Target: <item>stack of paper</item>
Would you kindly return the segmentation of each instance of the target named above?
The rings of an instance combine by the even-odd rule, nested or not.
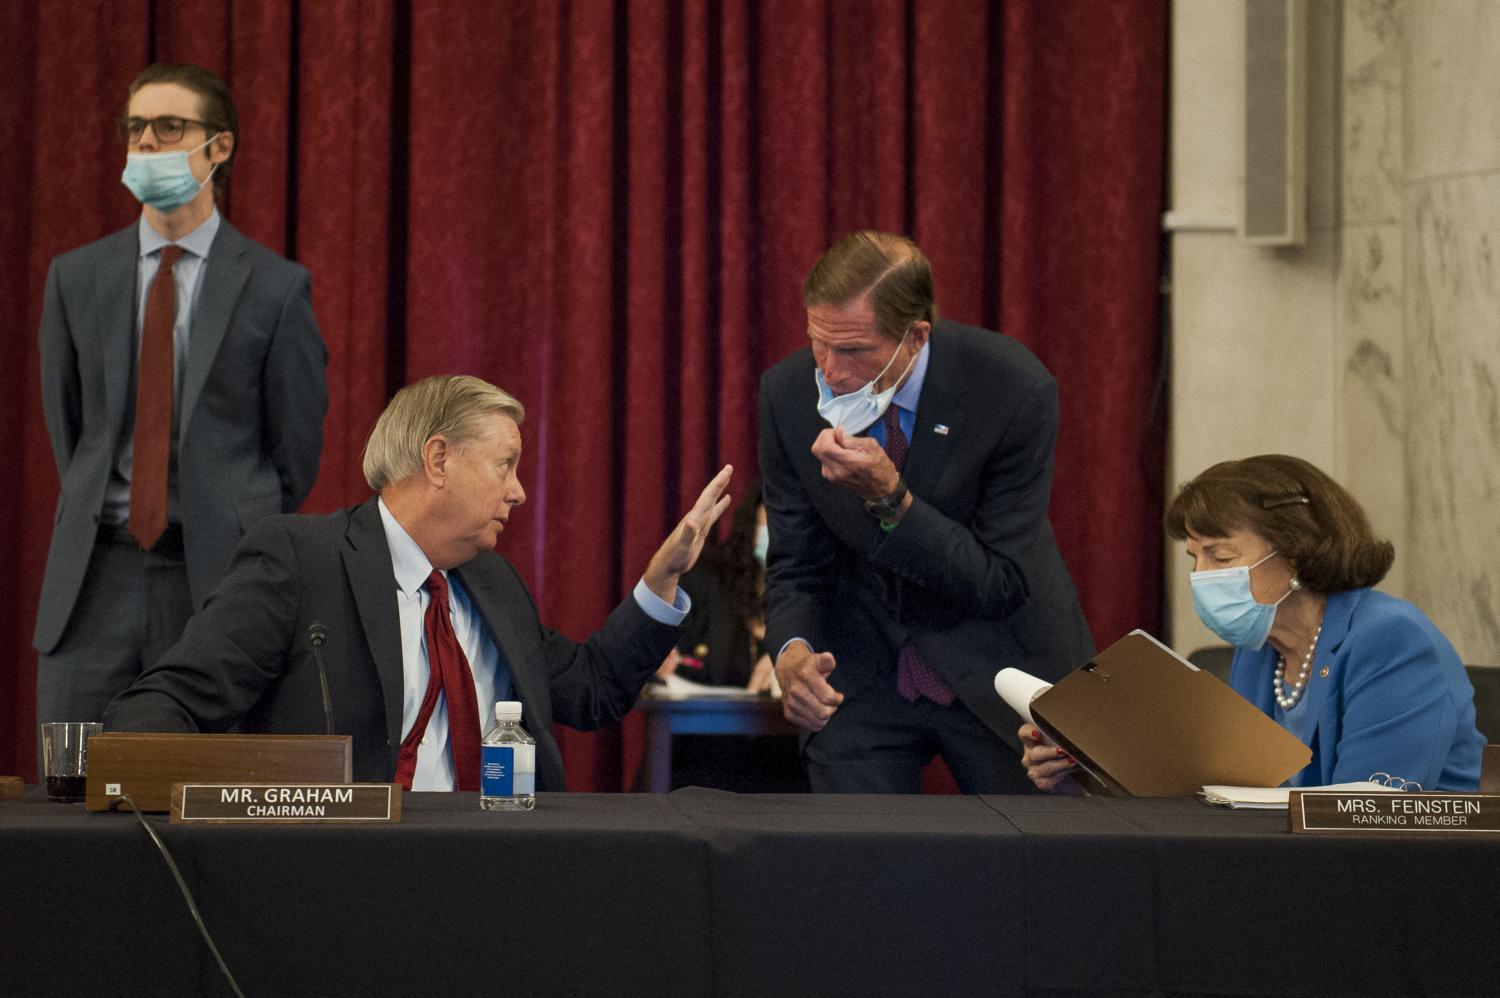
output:
[[[1365,793],[1395,793],[1401,791],[1397,788],[1366,781],[1332,785],[1292,788],[1282,787],[1264,788],[1212,785],[1204,786],[1197,795],[1210,805],[1240,809],[1287,809],[1290,790]]]
[[[712,697],[730,699],[758,699],[763,695],[750,693],[747,689],[741,686],[722,686],[699,683],[674,673],[665,677],[664,682],[659,685],[647,687],[647,695],[665,699],[674,699],[704,697]]]

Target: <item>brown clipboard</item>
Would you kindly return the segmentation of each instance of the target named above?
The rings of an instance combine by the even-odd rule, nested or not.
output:
[[[1205,785],[1276,787],[1310,763],[1310,749],[1218,678],[1191,665],[1146,633],[1137,629],[1097,654],[1091,662],[1066,676],[1031,702],[1031,714],[1038,727],[1095,778],[1104,792],[1116,796],[1164,797],[1192,795]]]

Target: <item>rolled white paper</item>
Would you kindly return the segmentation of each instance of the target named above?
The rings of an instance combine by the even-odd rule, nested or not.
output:
[[[999,671],[995,677],[994,684],[996,691],[1015,712],[1028,724],[1034,724],[1030,711],[1030,703],[1037,696],[1051,688],[1051,684],[1015,668],[1006,668]]]

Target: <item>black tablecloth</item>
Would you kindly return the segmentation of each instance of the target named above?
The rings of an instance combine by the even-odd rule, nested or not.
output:
[[[221,950],[248,995],[579,994],[703,995],[1196,994],[1488,994],[1500,990],[1500,955],[1490,943],[1491,907],[1500,896],[1500,840],[1474,837],[1291,836],[1282,813],[1220,812],[1190,800],[735,795],[689,789],[669,795],[541,795],[534,813],[483,813],[474,795],[406,794],[403,823],[392,826],[172,826],[161,815],[149,818],[174,852]],[[0,995],[228,994],[160,857],[133,817],[49,804],[35,791],[0,808]]]

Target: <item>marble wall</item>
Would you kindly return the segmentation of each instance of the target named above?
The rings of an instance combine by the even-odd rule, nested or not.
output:
[[[1339,412],[1338,461],[1329,470],[1363,502],[1378,532],[1394,542],[1398,556],[1382,588],[1407,597],[1407,569],[1410,559],[1405,445],[1409,387],[1405,351],[1402,205],[1405,172],[1403,162],[1403,54],[1397,5],[1389,0],[1351,0],[1344,5],[1342,24],[1341,258],[1336,279]]]
[[[1339,259],[1338,106],[1338,0],[1314,0],[1309,6],[1309,52],[1307,90],[1307,240],[1304,246],[1272,249],[1249,244],[1237,235],[1243,187],[1244,13],[1241,0],[1176,0],[1173,6],[1172,99],[1169,211],[1165,222],[1171,235],[1171,423],[1168,482],[1170,490],[1217,461],[1269,452],[1293,453],[1326,468],[1335,468],[1338,445],[1335,288]],[[1168,642],[1181,651],[1222,643],[1195,618],[1187,585],[1188,564],[1180,544],[1167,543]]]
[[[1448,634],[1466,661],[1500,666],[1500,260],[1500,3],[1493,0],[1309,0],[1309,220],[1307,245],[1278,251],[1246,246],[1235,233],[1243,78],[1242,0],[1175,0],[1173,7],[1173,103],[1171,172],[1173,411],[1170,475],[1172,487],[1221,457],[1276,451],[1298,454],[1332,471],[1366,505],[1379,532],[1396,542],[1397,562],[1382,588],[1418,602]],[[1192,614],[1181,552],[1171,552],[1168,585],[1171,642],[1183,651],[1214,640]]]
[[[1402,239],[1406,401],[1405,491],[1409,508],[1406,578],[1408,596],[1425,608],[1469,661],[1500,666],[1500,259],[1500,5],[1490,0],[1406,0],[1397,7],[1403,78],[1403,176],[1400,221]]]

